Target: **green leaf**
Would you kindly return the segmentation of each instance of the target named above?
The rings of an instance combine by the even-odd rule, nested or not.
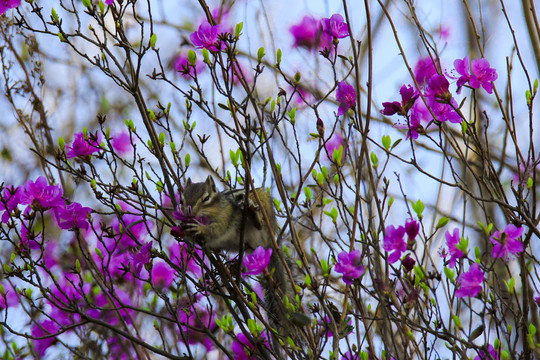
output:
[[[508,281],[504,280],[505,283],[507,287],[509,293],[512,294],[514,293],[515,284],[515,280],[514,278],[510,278]]]
[[[539,83],[538,79],[535,79],[533,86],[533,94],[536,95],[538,88]]]
[[[153,49],[155,49],[156,39],[157,41],[157,36],[155,33],[151,35],[150,40],[150,47]]]
[[[67,41],[63,34],[60,32],[58,32],[58,36],[61,42],[65,42]]]
[[[101,0],[100,0],[98,4],[98,5],[100,12],[101,13],[103,14],[105,9],[105,5],[103,1]]]
[[[258,62],[260,63],[265,55],[265,51],[264,47],[260,47],[258,50],[257,55]]]
[[[460,330],[464,329],[463,328],[461,324],[460,318],[456,315],[453,316],[453,320],[454,322],[456,327]]]
[[[58,23],[59,21],[58,15],[57,14],[54,8],[52,8],[51,11],[51,16],[54,23]]]
[[[386,150],[389,150],[391,145],[391,137],[388,135],[384,135],[382,138],[382,142],[383,146]]]
[[[531,323],[529,326],[529,335],[534,336],[536,333],[536,327]]]
[[[0,284],[0,295],[5,296],[5,290],[2,284]]]
[[[422,218],[422,214],[424,209],[424,205],[422,201],[419,199],[415,204],[412,200],[411,203],[411,205],[413,209],[413,211],[417,214],[419,218]]]
[[[92,4],[91,5],[91,0],[82,0],[83,5],[87,8],[90,9]]]
[[[378,164],[378,159],[375,153],[373,151],[370,156],[370,157],[372,164],[373,168],[377,168]]]
[[[449,218],[445,217],[442,217],[438,222],[436,226],[436,229],[439,229],[445,226],[449,223]]]
[[[76,259],[75,268],[76,268],[76,272],[79,273],[81,272],[81,267],[79,259]]]
[[[241,34],[243,27],[243,22],[239,22],[241,23],[236,24],[235,29],[235,37],[238,38]]]
[[[172,140],[169,145],[170,145],[170,148],[173,153],[177,152],[176,151],[176,146],[174,142]]]
[[[323,185],[324,184],[324,180],[325,178],[323,174],[322,173],[318,173],[316,179],[319,185]]]
[[[100,249],[96,247],[95,250],[96,253],[100,259],[103,259],[103,255]]]
[[[323,213],[332,218],[333,223],[336,223],[338,214],[338,212],[336,208],[331,208],[333,209],[329,212],[327,211],[323,211],[325,212]]]
[[[311,200],[312,192],[311,193],[311,188],[306,186],[305,188],[304,186],[304,192],[307,203],[308,202]]]
[[[188,62],[193,66],[197,65],[196,64],[197,59],[195,51],[194,51],[190,49],[188,52]]]
[[[238,154],[232,150],[230,150],[230,156],[232,163],[235,168],[238,166]]]
[[[321,259],[320,264],[321,262],[321,269],[324,277],[328,277],[330,271],[330,267],[328,263],[325,259]]]
[[[468,126],[468,123],[466,121],[462,121],[461,124],[461,128],[462,134],[465,134],[467,130]]]
[[[294,81],[295,83],[299,83],[301,79],[301,75],[300,72],[296,72],[296,74],[294,76]]]
[[[309,275],[310,274],[306,274],[305,278],[304,279],[304,283],[309,287],[311,287],[312,283],[311,278]]]
[[[526,95],[527,105],[530,106],[532,101],[532,95],[530,90],[526,90]]]
[[[59,137],[58,140],[58,144],[60,149],[63,150],[65,149],[65,142],[63,138],[61,137]]]
[[[454,282],[455,272],[455,271],[445,266],[444,269],[445,274],[448,279],[452,282]]]
[[[278,66],[281,62],[282,56],[282,51],[279,47],[276,54],[276,60]]]
[[[467,238],[463,237],[461,237],[460,241],[456,246],[457,249],[463,252],[463,254],[467,254],[467,252],[469,241],[468,236]]]
[[[186,168],[189,167],[191,159],[190,160],[190,155],[189,153],[185,155],[185,159],[184,160]]]
[[[209,53],[207,49],[205,48],[203,48],[202,51],[203,59],[205,63],[210,64],[211,64],[209,57]]]

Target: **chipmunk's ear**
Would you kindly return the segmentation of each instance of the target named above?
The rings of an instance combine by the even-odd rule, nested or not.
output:
[[[217,192],[216,186],[214,181],[213,177],[209,175],[206,180],[206,185],[210,187],[213,192]]]
[[[186,187],[192,184],[192,181],[190,177],[187,179],[185,186],[186,186]]]

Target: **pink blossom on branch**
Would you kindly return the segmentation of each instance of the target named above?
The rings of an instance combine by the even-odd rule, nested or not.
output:
[[[397,101],[389,102],[382,102],[383,108],[380,112],[384,115],[390,116],[396,114],[406,116],[409,111],[414,104],[419,95],[410,85],[403,85],[400,89],[401,103]]]
[[[343,281],[347,284],[352,285],[355,279],[359,278],[365,273],[365,269],[362,263],[362,253],[358,250],[354,250],[349,253],[345,251],[341,252],[338,256],[338,261],[335,266],[335,271],[339,273],[343,274]]]
[[[94,135],[89,133],[85,140],[84,134],[82,132],[74,134],[74,139],[71,145],[66,147],[66,157],[68,158],[88,156],[98,152],[102,151],[100,144],[101,142],[101,134],[97,133]]]
[[[392,225],[386,227],[385,233],[385,237],[383,239],[383,249],[388,252],[393,252],[389,255],[388,262],[392,263],[396,262],[401,256],[401,254],[407,250],[407,245],[405,241],[404,242],[405,229],[402,225],[397,228]]]
[[[207,21],[203,21],[199,27],[197,31],[193,32],[190,36],[192,43],[198,48],[205,48],[208,50],[217,52],[219,51],[217,46],[219,41],[219,35],[221,31],[221,25],[212,25]]]
[[[460,241],[459,229],[455,228],[453,232],[446,231],[445,236],[448,248],[448,252],[450,255],[449,264],[447,265],[451,268],[454,268],[458,259],[463,257],[465,255],[460,249],[456,248]]]
[[[250,342],[244,333],[238,333],[237,336],[237,340],[233,342],[231,349],[234,355],[234,360],[254,360],[260,358],[256,356],[255,357],[254,352],[255,346]],[[266,339],[266,333],[260,333],[260,336],[265,340],[265,344],[268,349],[269,345]],[[251,354],[253,355],[248,355],[248,353]]]
[[[355,106],[356,102],[356,94],[353,86],[349,85],[343,81],[338,84],[336,92],[336,99],[340,104],[337,116],[342,116],[351,108]]]
[[[470,268],[468,272],[463,273],[457,278],[458,287],[455,293],[456,297],[474,297],[478,295],[482,289],[482,284],[484,280],[484,274],[477,263],[473,263]]]
[[[57,208],[55,213],[58,226],[62,229],[70,230],[75,229],[82,229],[87,230],[89,226],[88,219],[88,214],[92,212],[92,209],[85,207],[75,201],[74,203],[61,207]]]
[[[21,2],[20,0],[0,0],[0,15],[6,12],[7,10],[15,8],[19,6],[20,6]]]
[[[330,47],[332,39],[327,33],[322,31],[321,21],[311,16],[304,16],[299,24],[293,25],[289,28],[289,32],[294,36],[294,47],[302,47],[314,51]]]
[[[272,248],[266,249],[261,246],[254,250],[252,254],[246,254],[243,259],[243,266],[247,269],[243,273],[247,275],[258,275],[262,273],[267,267],[270,261],[272,253]]]
[[[48,185],[47,179],[43,176],[41,176],[35,181],[29,180],[24,183],[21,189],[19,197],[20,203],[33,206],[38,206],[44,209],[60,207],[64,205],[64,201],[62,198],[63,191],[60,185]]]
[[[523,243],[518,239],[523,235],[524,229],[523,227],[517,227],[512,224],[508,224],[502,232],[496,231],[490,238],[490,240],[494,246],[492,254],[493,258],[507,258],[510,256],[507,254],[516,254],[522,252],[524,249]]]
[[[323,18],[321,22],[322,24],[322,29],[326,34],[331,36],[335,38],[344,38],[349,36],[349,32],[347,24],[343,18],[340,14],[335,14],[328,18]]]
[[[494,68],[491,68],[488,60],[484,58],[472,60],[470,66],[468,56],[466,56],[462,59],[456,59],[454,62],[455,69],[460,76],[457,81],[457,93],[459,94],[463,85],[468,83],[471,88],[477,89],[482,87],[490,94],[493,92],[493,82],[498,78],[498,74]]]

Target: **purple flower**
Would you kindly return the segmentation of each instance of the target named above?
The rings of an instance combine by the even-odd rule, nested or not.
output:
[[[479,356],[474,357],[474,360],[499,360],[501,357],[501,353],[500,351],[496,351],[494,347],[490,344],[488,347],[488,354],[482,350],[479,351]]]
[[[0,0],[0,15],[4,13],[9,9],[15,8],[19,6],[20,6],[21,1],[19,0]]]
[[[341,360],[359,360],[360,358],[356,355],[352,353],[349,351],[347,351],[344,355]]]
[[[195,76],[195,73],[199,74],[205,70],[206,68],[203,62],[197,60],[195,66],[191,65],[188,60],[187,52],[177,56],[174,61],[173,69],[178,72],[186,79],[190,79]]]
[[[345,251],[341,252],[338,256],[338,261],[335,266],[335,271],[339,273],[343,274],[343,281],[347,284],[352,285],[355,279],[360,278],[364,274],[365,270],[364,266],[362,264],[362,253],[358,250],[354,250],[349,253]]]
[[[400,88],[400,92],[402,100],[401,103],[397,101],[391,102],[383,102],[383,108],[381,111],[382,114],[389,116],[396,114],[405,116],[409,111],[414,104],[419,95],[410,85],[404,85]]]
[[[462,119],[458,113],[455,110],[458,106],[457,102],[452,98],[449,104],[439,102],[436,98],[432,97],[428,97],[427,102],[430,107],[435,115],[435,119],[441,122],[448,121],[452,123],[461,123]]]
[[[390,255],[388,259],[389,262],[392,263],[396,262],[401,256],[401,254],[407,250],[407,245],[403,238],[405,234],[405,229],[402,225],[397,228],[391,225],[386,227],[385,234],[386,234],[383,240],[383,249],[388,252],[393,251]]]
[[[43,338],[33,340],[34,349],[40,357],[44,357],[46,350],[52,345],[56,342],[56,336],[48,336],[50,335],[54,335],[60,330],[60,326],[52,320],[45,320],[38,324],[32,325],[31,332],[33,337]]]
[[[493,84],[491,83],[499,77],[495,69],[490,67],[489,61],[483,58],[471,61],[471,68],[469,65],[469,59],[466,55],[462,60],[457,58],[454,62],[454,67],[460,76],[457,81],[457,86],[458,88],[457,93],[459,94],[462,86],[468,82],[471,87],[477,89],[482,86],[487,92],[491,94],[493,89]]]
[[[9,215],[13,212],[20,202],[20,193],[19,188],[15,188],[11,185],[4,188],[2,195],[0,195],[0,212],[5,211],[2,215],[1,221],[4,223],[7,223],[9,219]]]
[[[436,74],[430,78],[428,82],[428,86],[426,92],[428,96],[432,96],[443,100],[449,102],[451,101],[452,97],[449,90],[449,83],[445,76]]]
[[[250,360],[259,358],[254,355],[248,355],[248,353],[253,354],[253,350],[255,349],[254,345],[249,341],[244,333],[238,333],[237,336],[237,340],[234,341],[231,347],[231,349],[234,355],[234,360]],[[260,335],[266,340],[266,333],[260,333]],[[269,347],[268,342],[266,341],[265,342],[266,347]]]
[[[424,58],[420,58],[415,66],[414,71],[415,78],[417,82],[420,86],[426,85],[428,81],[433,75],[437,74],[437,70],[433,61],[429,56]]]
[[[218,51],[217,45],[219,41],[218,36],[221,30],[221,25],[216,25],[212,26],[209,22],[205,20],[201,24],[196,32],[193,32],[190,36],[192,43],[198,48],[205,48],[208,50],[217,52]]]
[[[129,133],[125,131],[123,131],[116,134],[112,137],[112,145],[114,149],[118,154],[123,155],[133,150],[133,145],[131,142],[132,140]],[[133,140],[134,142],[136,138],[134,136]]]
[[[493,258],[503,258],[508,259],[508,253],[516,254],[521,252],[524,250],[523,243],[519,239],[522,235],[524,231],[524,227],[517,227],[512,224],[508,224],[502,232],[496,231],[490,238],[490,240],[494,246],[492,254]]]
[[[416,220],[412,219],[407,219],[406,221],[405,228],[405,232],[408,236],[408,239],[407,244],[411,246],[414,244],[415,239],[419,232],[420,226],[420,225]]]
[[[105,4],[110,5],[112,5],[114,2],[114,0],[105,0]]]
[[[349,36],[349,32],[348,27],[343,18],[340,14],[335,14],[328,18],[322,18],[322,30],[327,34],[335,38],[344,38]]]
[[[243,263],[244,267],[247,269],[243,274],[250,275],[257,275],[262,273],[267,267],[270,261],[272,253],[272,249],[270,248],[266,250],[264,247],[260,246],[254,250],[252,254],[247,254],[244,256]]]
[[[180,267],[181,269],[192,272],[195,276],[199,277],[202,276],[202,270],[193,253],[194,252],[198,254],[201,259],[203,255],[202,249],[196,248],[191,251],[189,246],[185,243],[174,242],[169,246],[170,257],[171,261]]]
[[[416,261],[407,254],[405,258],[402,261],[402,265],[405,269],[408,273],[409,272],[413,269]]]
[[[194,304],[186,308],[179,309],[178,314],[178,319],[181,324],[181,329],[182,335],[180,338],[182,342],[186,342],[190,344],[203,344],[208,352],[213,348],[213,344],[207,334],[208,331],[213,332],[217,327],[214,316],[214,312],[209,313],[204,307],[198,304]]]
[[[294,47],[302,47],[311,50],[316,50],[329,47],[332,41],[329,35],[322,31],[321,22],[318,20],[310,16],[304,16],[300,23],[289,28],[289,32],[294,36]]]
[[[173,282],[175,272],[166,262],[162,261],[158,261],[153,263],[151,274],[153,283],[157,286],[163,288],[168,288]]]
[[[469,81],[470,87],[477,89],[481,86],[490,94],[492,93],[493,89],[493,82],[499,77],[495,69],[490,67],[489,61],[484,58],[479,59],[471,61],[471,75]]]
[[[456,248],[460,241],[459,229],[455,227],[453,233],[446,231],[445,235],[448,248],[448,252],[451,256],[449,260],[449,267],[452,268],[456,266],[457,259],[462,258],[465,254],[460,249]]]
[[[140,276],[143,265],[147,264],[151,259],[152,241],[149,242],[141,246],[138,252],[134,252],[131,257],[132,263],[130,264],[134,267],[133,269],[136,275]]]
[[[2,310],[8,307],[17,307],[19,304],[19,299],[17,293],[15,289],[11,284],[6,281],[2,284],[4,291],[4,295],[0,295],[0,310]]]
[[[88,220],[87,218],[88,214],[92,212],[92,208],[84,207],[80,204],[74,201],[73,203],[64,207],[58,207],[55,213],[58,226],[62,229],[70,230],[75,229],[82,229],[87,230],[89,226]]]
[[[101,141],[101,136],[99,133],[93,134],[89,134],[86,140],[84,136],[83,132],[74,134],[74,139],[71,145],[66,147],[67,150],[66,155],[67,158],[79,157],[92,155],[93,153],[103,151],[100,145]]]
[[[477,296],[482,289],[482,285],[481,285],[484,280],[484,274],[477,263],[473,263],[470,268],[468,272],[463,273],[459,276],[457,280],[459,287],[454,294],[458,297],[467,297],[465,296],[473,297]]]
[[[20,191],[20,203],[34,206],[38,206],[43,209],[60,207],[64,205],[64,201],[62,198],[63,191],[60,185],[55,186],[53,185],[49,186],[47,180],[44,176],[40,176],[35,182],[29,180],[24,183]]]
[[[356,104],[356,96],[355,91],[353,86],[349,85],[343,81],[338,84],[336,92],[336,99],[340,104],[338,112],[338,116],[344,115],[346,112]]]

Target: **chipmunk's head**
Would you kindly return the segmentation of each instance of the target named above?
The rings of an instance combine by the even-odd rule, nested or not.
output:
[[[219,193],[216,188],[215,182],[211,176],[208,176],[205,182],[193,183],[189,177],[180,198],[182,213],[188,217],[203,217],[210,214],[209,210],[217,200]]]

